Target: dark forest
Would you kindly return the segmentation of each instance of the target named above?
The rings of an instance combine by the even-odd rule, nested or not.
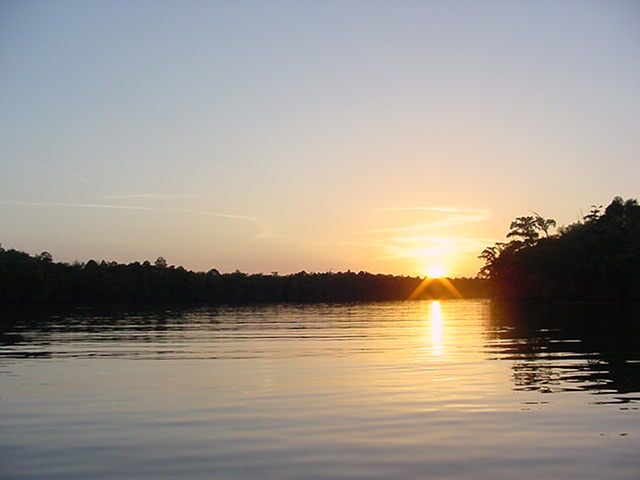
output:
[[[294,302],[335,302],[401,300],[412,298],[451,298],[461,296],[466,298],[488,296],[487,280],[464,278],[425,281],[419,277],[386,275],[361,272],[298,273],[287,275],[269,274],[221,273],[214,269],[204,272],[194,272],[179,266],[170,266],[162,256],[152,263],[148,261],[125,264],[104,261],[69,264],[54,262],[51,253],[45,252],[34,256],[12,249],[0,249],[0,304],[71,304],[75,305],[191,303],[214,304]]]
[[[536,300],[640,300],[640,207],[635,199],[624,200],[617,196],[607,207],[593,205],[589,213],[580,221],[558,229],[557,233],[551,235],[550,230],[556,226],[554,219],[547,219],[534,212],[534,215],[518,217],[511,224],[507,237],[511,241],[498,243],[485,249],[480,256],[486,262],[479,275],[489,280],[493,296],[502,298]]]

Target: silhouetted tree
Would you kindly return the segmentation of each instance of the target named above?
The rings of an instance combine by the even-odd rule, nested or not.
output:
[[[154,265],[158,268],[166,268],[168,264],[167,263],[166,259],[164,257],[160,256],[155,260]]]
[[[601,207],[593,206],[591,211],[583,220],[559,229],[556,235],[550,237],[545,229],[555,226],[555,221],[539,217],[519,217],[512,223],[507,237],[516,238],[507,244],[485,249],[480,256],[485,262],[479,273],[479,277],[488,278],[496,295],[505,297],[543,299],[640,299],[640,207],[635,199],[624,200],[616,196],[601,215]],[[539,239],[536,229],[545,232],[545,238]]]
[[[556,221],[553,219],[546,219],[541,216],[538,213],[534,212],[535,216],[535,223],[538,229],[544,233],[546,238],[550,237],[549,236],[549,228],[556,228]]]
[[[52,254],[46,251],[44,251],[40,254],[39,254],[37,258],[41,261],[45,263],[50,263],[53,261],[53,257]]]
[[[481,269],[479,273],[480,278],[491,278],[491,269],[497,259],[506,246],[507,244],[501,242],[497,242],[494,246],[486,247],[481,253],[478,257],[485,262]]]
[[[510,230],[507,235],[507,238],[513,238],[520,239],[524,245],[532,245],[539,237],[538,228],[538,224],[535,217],[531,216],[523,216],[521,217],[517,217],[510,225]]]
[[[592,222],[596,221],[600,218],[602,209],[604,207],[601,205],[597,206],[595,205],[591,205],[591,208],[588,214],[583,217],[583,220],[588,223],[588,222]]]

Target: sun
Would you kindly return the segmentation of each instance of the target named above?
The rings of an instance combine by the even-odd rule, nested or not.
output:
[[[425,271],[426,275],[431,278],[440,278],[445,276],[445,271],[443,267],[439,265],[435,265],[428,267]]]

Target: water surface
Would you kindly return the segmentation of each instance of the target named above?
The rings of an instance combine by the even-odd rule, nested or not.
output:
[[[497,479],[530,478],[632,479],[640,477],[640,320],[635,311],[610,305],[553,306],[518,309],[475,300],[337,305],[100,312],[82,310],[63,312],[3,311],[4,331],[0,343],[0,477],[8,479],[192,478],[239,479]]]

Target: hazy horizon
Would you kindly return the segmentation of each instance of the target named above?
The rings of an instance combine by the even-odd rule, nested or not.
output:
[[[165,257],[170,263],[197,270],[272,272],[347,270],[419,275],[439,266],[450,276],[474,276],[481,262],[475,258],[484,247],[504,238],[511,219],[535,210],[563,225],[577,221],[594,204],[608,204],[615,195],[638,198],[640,135],[640,4],[629,1],[595,2],[334,2],[157,3],[149,2],[6,2],[0,5],[0,244],[32,253],[50,251],[58,261],[101,259],[128,262]]]

